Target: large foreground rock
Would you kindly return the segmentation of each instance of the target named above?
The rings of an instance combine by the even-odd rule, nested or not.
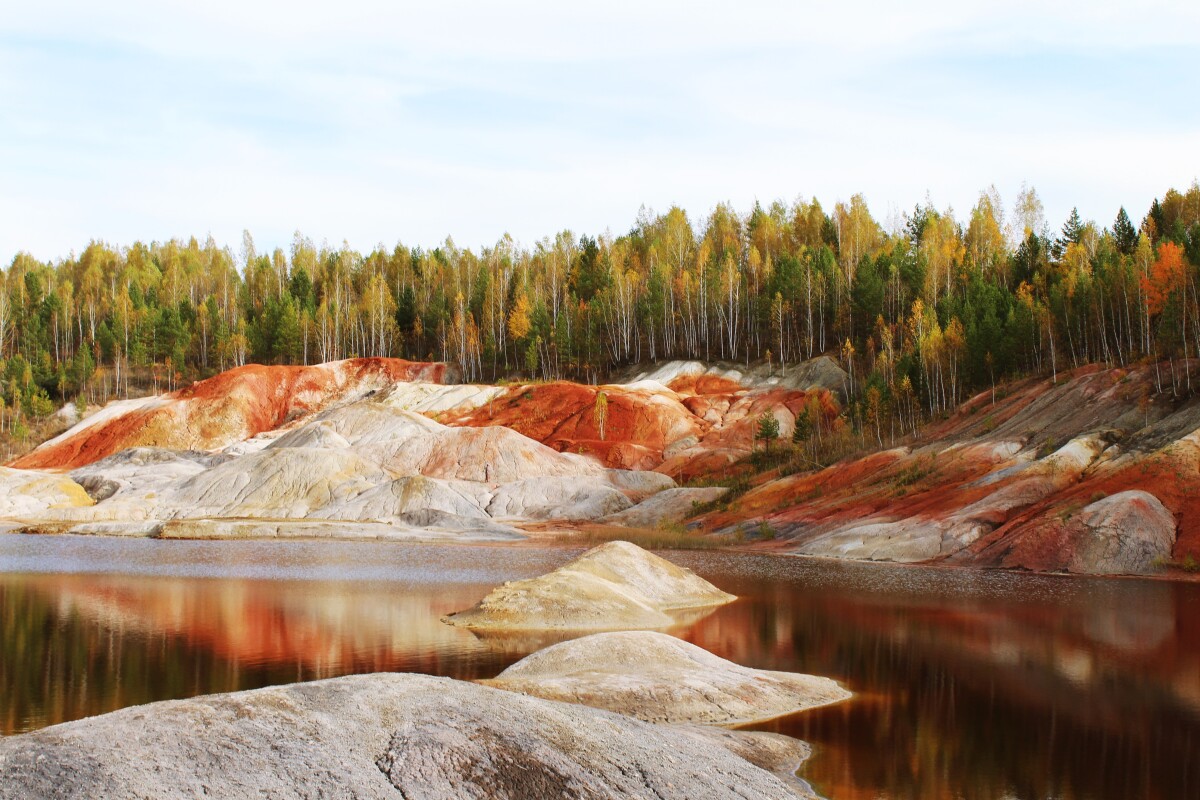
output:
[[[735,725],[759,721],[846,699],[851,695],[829,678],[792,673],[757,670],[737,665],[692,644],[662,633],[638,631],[601,633],[557,644],[535,653],[509,667],[496,678],[480,683],[535,696],[603,708],[651,722]]]
[[[691,572],[627,542],[617,541],[596,547],[551,573],[535,578],[506,583],[494,590],[472,608],[444,618],[447,623],[476,629],[510,630],[572,629],[577,630],[650,629],[671,627],[677,621],[667,612],[721,605],[737,599]]]
[[[734,752],[784,761],[779,742],[714,736],[693,730],[658,726],[594,709],[548,701],[446,679],[406,674],[380,674],[349,677],[136,707],[0,740],[0,799],[185,797],[374,798],[425,800],[531,798],[776,798],[805,796],[802,790]]]

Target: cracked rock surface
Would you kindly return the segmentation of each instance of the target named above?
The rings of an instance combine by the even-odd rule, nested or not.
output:
[[[772,773],[786,763],[803,757],[803,747],[752,734],[723,736],[651,724],[596,709],[533,698],[458,681],[420,675],[383,673],[348,677],[135,707],[0,740],[0,798],[164,798],[201,797],[483,799],[560,797],[577,798],[766,798],[811,797],[802,784]]]

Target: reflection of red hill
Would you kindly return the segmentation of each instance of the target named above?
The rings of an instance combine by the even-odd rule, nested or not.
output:
[[[230,370],[158,398],[128,402],[114,413],[98,412],[94,423],[45,444],[10,465],[27,469],[69,469],[88,464],[127,448],[139,446],[157,446],[175,449],[216,449],[275,428],[321,408],[351,392],[381,387],[396,380],[442,382],[447,365],[410,362],[398,359],[364,358],[306,367],[249,365]]]
[[[1200,715],[1200,653],[1194,645],[1200,626],[1188,609],[1189,596],[1167,582],[1141,586],[1135,604],[1095,603],[1086,591],[1069,601],[1041,602],[1035,597],[990,597],[948,605],[942,600],[876,595],[857,600],[848,594],[805,593],[802,600],[785,591],[734,604],[695,625],[684,638],[727,659],[761,668],[795,668],[797,653],[803,653],[804,669],[841,678],[838,655],[847,640],[864,638],[890,640],[900,648],[956,665],[960,681],[978,675],[981,683],[1004,683],[1006,695],[1034,706],[1043,705],[1058,695],[1079,693],[1076,714],[1096,724],[1105,720],[1115,728],[1132,709],[1096,700],[1106,695],[1101,687],[1153,678],[1154,684],[1176,687],[1180,701]],[[1029,681],[1030,673],[1055,676],[1054,681]],[[829,627],[820,636],[811,635],[817,624]],[[1154,714],[1149,706],[1141,713]]]
[[[435,669],[438,649],[470,635],[438,622],[441,616],[476,601],[482,592],[478,587],[447,587],[435,596],[388,593],[388,602],[380,605],[378,588],[310,582],[281,583],[272,581],[107,578],[98,576],[48,576],[35,581],[55,602],[113,630],[167,633],[183,637],[189,644],[235,664],[295,664],[307,674],[321,676],[359,670],[363,658],[379,669],[394,669],[399,662]],[[426,657],[412,661],[413,646]],[[395,635],[403,627],[404,637]]]

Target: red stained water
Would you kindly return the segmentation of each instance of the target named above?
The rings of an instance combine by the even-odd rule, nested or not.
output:
[[[857,693],[852,701],[758,726],[805,738],[817,751],[801,774],[830,798],[1179,798],[1200,796],[1200,585],[1147,581],[1060,578],[1009,573],[854,564],[757,555],[706,552],[667,554],[742,598],[675,633],[740,664],[831,675]],[[548,641],[545,637],[486,640],[439,622],[440,615],[471,605],[498,582],[547,572],[578,551],[553,549],[318,542],[184,542],[0,535],[0,733],[14,733],[144,702],[360,672],[398,669],[467,678],[491,676]]]

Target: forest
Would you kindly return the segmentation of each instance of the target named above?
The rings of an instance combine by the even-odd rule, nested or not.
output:
[[[667,359],[767,361],[779,370],[822,353],[836,359],[849,373],[847,417],[854,425],[907,431],[1004,379],[1057,372],[1088,363],[1160,362],[1159,392],[1190,391],[1174,361],[1200,354],[1200,185],[1168,190],[1135,222],[1122,207],[1108,225],[1082,220],[1077,212],[1052,230],[1035,189],[1023,187],[1007,214],[994,187],[982,192],[967,216],[921,204],[884,227],[859,194],[826,210],[816,199],[756,206],[744,214],[723,203],[698,222],[676,207],[660,215],[643,209],[627,234],[590,236],[564,231],[526,248],[506,236],[489,248],[462,249],[449,239],[436,248],[380,247],[368,253],[312,242],[297,231],[288,250],[258,251],[248,231],[236,251],[211,239],[113,245],[93,240],[77,255],[47,263],[20,252],[0,275],[0,435],[19,442],[58,408],[171,389],[236,365],[315,363],[360,355],[457,362],[466,380],[603,380],[625,365]]]

